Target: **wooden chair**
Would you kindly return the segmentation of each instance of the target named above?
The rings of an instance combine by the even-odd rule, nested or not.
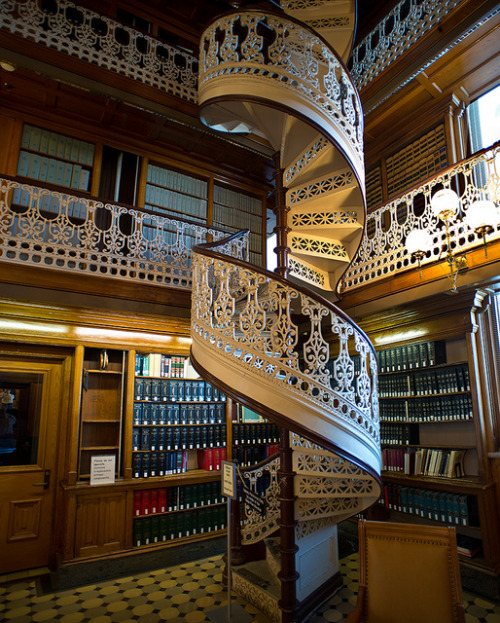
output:
[[[348,616],[345,623],[464,623],[465,619],[456,543],[455,528],[447,526],[427,526],[360,520],[359,525],[359,589],[356,607]]]

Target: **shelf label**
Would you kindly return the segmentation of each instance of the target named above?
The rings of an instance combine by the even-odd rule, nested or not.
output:
[[[236,466],[234,462],[222,460],[221,464],[222,494],[227,497],[232,499],[236,499]]]
[[[115,482],[115,467],[116,457],[113,455],[108,456],[98,455],[91,457],[90,485],[94,485],[111,484]]]

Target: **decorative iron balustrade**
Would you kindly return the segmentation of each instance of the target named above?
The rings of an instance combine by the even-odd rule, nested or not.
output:
[[[401,0],[369,34],[353,50],[351,59],[349,64],[353,81],[358,89],[361,90],[366,86],[432,29],[436,27],[450,11],[457,7],[463,0]],[[500,8],[496,8],[454,41],[449,43],[432,58],[423,59],[422,65],[402,81],[388,94],[369,110],[365,110],[366,115],[401,88],[443,54],[453,47],[499,12]]]
[[[343,292],[361,287],[369,283],[417,266],[417,261],[406,249],[405,242],[409,232],[415,229],[425,229],[432,234],[432,247],[421,260],[421,265],[442,259],[446,251],[446,236],[444,224],[437,218],[433,216],[430,207],[430,201],[433,194],[441,188],[451,188],[460,196],[461,214],[450,224],[451,249],[454,253],[469,250],[484,243],[480,234],[469,228],[463,218],[474,201],[488,199],[499,205],[500,199],[500,143],[496,143],[489,149],[479,152],[471,158],[463,161],[441,173],[422,185],[395,199],[371,213],[367,216],[367,233],[357,254],[344,276]],[[500,239],[500,224],[497,224],[492,233],[488,235],[488,240]]]
[[[200,68],[199,83],[201,92],[205,84],[212,84],[219,78],[244,76],[249,80],[257,81],[263,89],[280,88],[282,93],[280,101],[286,99],[285,92],[289,91],[290,101],[304,100],[305,107],[315,119],[322,118],[322,124],[352,155],[358,171],[364,172],[362,145],[363,133],[363,115],[358,95],[348,71],[332,49],[311,30],[297,22],[285,17],[253,11],[245,11],[221,17],[204,32],[200,46]]]
[[[279,493],[280,489],[278,474],[280,466],[280,460],[279,456],[270,459],[252,469],[245,469],[240,472],[245,488],[262,501],[262,507],[258,508],[249,500],[247,495],[243,494],[243,516],[241,520],[241,536],[243,545],[255,543],[272,534],[279,527],[280,511]]]
[[[65,0],[52,0],[40,3],[35,0],[5,0],[0,3],[0,20],[1,28],[30,40],[136,80],[192,102],[197,103],[197,84],[198,62],[196,57],[148,35],[132,29],[110,18]]]
[[[237,365],[250,383],[250,377],[274,394],[291,396],[304,410],[308,408],[321,413],[326,426],[335,425],[344,427],[362,440],[368,456],[379,456],[379,441],[377,367],[375,352],[368,338],[343,312],[325,300],[297,287],[269,272],[198,248],[193,256],[192,333],[193,342],[215,349],[214,357],[227,362],[228,369]]]
[[[75,196],[0,178],[0,260],[20,264],[67,271],[78,274],[89,274],[188,289],[192,287],[192,246],[208,241],[208,235],[215,241],[228,236],[227,232],[197,224],[90,199]],[[248,254],[248,232],[244,232],[236,241],[225,241],[225,252],[243,260]]]

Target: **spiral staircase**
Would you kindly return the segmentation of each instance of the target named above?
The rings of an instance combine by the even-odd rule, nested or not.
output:
[[[241,475],[247,489],[264,500],[262,509],[245,502],[240,523],[242,533],[232,543],[244,565],[232,568],[233,587],[278,622],[301,621],[339,583],[335,525],[372,505],[380,496],[380,459],[376,356],[367,336],[340,310],[329,301],[357,250],[364,231],[365,208],[362,142],[362,113],[357,93],[342,61],[349,54],[354,22],[353,3],[334,0],[282,2],[283,14],[248,9],[222,16],[203,33],[200,54],[199,99],[201,119],[212,128],[227,132],[249,132],[269,142],[276,154],[276,211],[280,271],[285,278],[245,262],[244,234],[225,241],[195,248],[192,303],[192,360],[201,375],[220,387],[227,395],[280,425],[282,432],[280,454]],[[265,557],[267,568],[250,558]],[[317,29],[324,28],[324,39]]]

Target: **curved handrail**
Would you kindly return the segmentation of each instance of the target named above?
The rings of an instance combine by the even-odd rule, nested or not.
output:
[[[364,168],[362,149],[363,131],[363,118],[359,96],[343,61],[322,37],[312,29],[292,18],[270,12],[247,9],[243,12],[233,12],[219,17],[202,35],[201,43],[199,85],[199,102],[202,107],[213,99],[224,98],[224,90],[213,87],[226,78],[233,82],[240,79],[249,85],[257,81],[268,94],[262,98],[274,100],[274,106],[283,101],[283,97],[268,95],[273,91],[279,92],[286,89],[294,103],[294,108],[289,110],[297,117],[303,117],[323,131],[351,160],[358,179],[362,184]],[[260,101],[254,90],[239,94],[241,99]]]
[[[340,309],[322,297],[271,272],[213,251],[228,240],[208,245],[198,245],[193,251],[194,268],[192,306],[192,362],[208,379],[212,378],[229,395],[263,414],[360,466],[378,480],[380,471],[377,382],[377,367],[375,351],[366,335]],[[250,375],[260,388],[259,396],[246,396],[236,387],[242,376]],[[205,358],[204,348],[215,349],[224,363],[223,369],[216,371],[216,357]],[[295,405],[300,404],[302,415],[298,420],[285,411],[294,409],[281,394],[286,394]],[[355,378],[354,361],[349,352],[349,346],[358,356],[360,374]],[[331,438],[332,425],[335,429],[335,439]]]

